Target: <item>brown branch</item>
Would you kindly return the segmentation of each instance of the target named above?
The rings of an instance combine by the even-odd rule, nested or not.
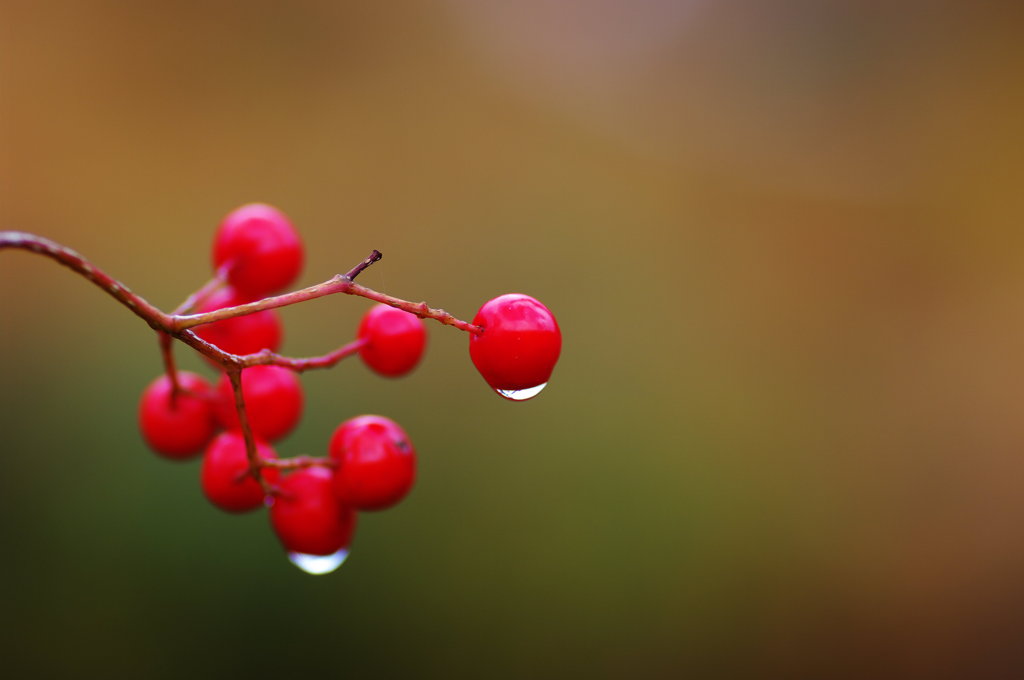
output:
[[[99,287],[144,320],[155,330],[170,331],[172,326],[171,316],[166,314],[141,297],[135,294],[123,284],[96,267],[75,251],[43,237],[23,232],[11,231],[0,231],[0,249],[13,248],[25,250],[47,257],[76,272]]]
[[[356,295],[392,306],[414,314],[421,318],[430,318],[470,333],[482,334],[483,328],[457,318],[442,309],[432,308],[425,302],[415,303],[397,298],[354,283],[352,279],[383,256],[375,249],[368,257],[345,274],[336,276],[322,283],[289,293],[238,306],[228,307],[202,314],[169,314],[165,313],[92,264],[78,253],[46,238],[24,232],[0,231],[0,250],[7,248],[22,249],[48,257],[78,273],[99,287],[133,312],[153,328],[177,338],[224,367],[244,365],[244,358],[226,352],[196,336],[188,330],[196,326],[285,306],[337,293]],[[178,309],[185,309],[215,289],[225,270],[221,269],[216,277],[183,303]]]

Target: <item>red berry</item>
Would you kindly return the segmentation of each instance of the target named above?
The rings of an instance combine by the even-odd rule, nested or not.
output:
[[[239,432],[224,432],[215,438],[206,449],[202,464],[200,478],[203,493],[211,503],[228,512],[245,512],[261,506],[264,500],[264,491],[260,484],[251,476],[247,474],[249,466],[244,436]],[[257,439],[257,454],[264,459],[276,459],[275,453],[269,445]],[[269,483],[276,484],[279,478],[279,472],[275,467],[263,468],[263,476]]]
[[[196,327],[194,331],[199,337],[229,353],[240,355],[252,354],[264,349],[275,351],[280,347],[282,336],[282,325],[279,316],[275,310],[265,310],[248,315],[231,318]],[[252,301],[243,297],[233,288],[225,287],[213,294],[199,306],[198,312],[204,313]]]
[[[228,281],[245,295],[254,299],[263,297],[287,286],[295,280],[302,268],[304,256],[302,244],[296,231],[286,216],[274,207],[263,204],[256,203],[241,206],[227,215],[220,224],[214,240],[213,259],[215,269],[228,265]]]
[[[358,338],[367,341],[360,349],[360,356],[369,367],[379,374],[389,377],[398,377],[411,371],[419,361],[423,353],[426,342],[426,331],[422,320],[413,314],[384,304],[377,304],[364,315],[357,333]]]
[[[276,441],[290,432],[297,424],[302,414],[303,396],[299,379],[291,370],[277,366],[253,366],[242,371],[242,391],[249,423],[255,435],[269,441]],[[226,428],[235,429],[240,426],[235,405],[234,393],[229,378],[225,373],[218,384],[217,416]]]
[[[490,300],[481,307],[472,322],[484,328],[483,333],[470,335],[470,353],[473,363],[489,385],[504,396],[522,399],[537,394],[531,388],[543,387],[549,379],[561,350],[561,333],[555,317],[545,305],[530,296],[519,294],[506,294]],[[531,390],[526,395],[518,396],[514,393],[521,390]]]
[[[287,551],[312,555],[330,555],[349,546],[355,526],[355,511],[342,504],[332,492],[332,473],[324,467],[314,466],[296,471],[285,477],[279,486],[280,493],[275,497],[269,513],[271,525]]]
[[[415,479],[416,458],[414,449],[406,433],[396,422],[382,416],[364,415],[343,422],[333,434],[329,446],[329,455],[337,464],[334,474],[334,490],[340,500],[361,510],[378,510],[394,505],[408,493]]]
[[[214,416],[213,393],[208,383],[198,375],[183,371],[177,371],[178,383],[183,390],[172,399],[172,385],[167,375],[162,375],[154,380],[144,391],[140,401],[138,418],[142,435],[149,446],[160,455],[173,459],[186,459],[198,454],[213,436],[216,430],[216,421]]]

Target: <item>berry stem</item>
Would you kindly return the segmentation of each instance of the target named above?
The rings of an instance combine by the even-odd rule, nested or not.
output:
[[[178,394],[182,389],[179,383],[178,378],[175,360],[173,354],[173,337],[164,332],[158,330],[157,335],[166,374],[171,383],[172,388],[170,392],[170,397],[172,408],[174,407]]]
[[[409,312],[421,318],[429,318],[437,321],[443,325],[448,325],[463,331],[478,335],[484,332],[484,328],[459,319],[441,308],[431,308],[425,301],[416,303],[397,298],[354,283],[342,292],[359,296]]]
[[[225,284],[228,270],[228,266],[226,265],[220,268],[210,280],[184,300],[172,313],[172,315],[178,315],[187,313],[202,303]]]
[[[304,358],[286,357],[266,349],[253,354],[239,356],[240,364],[244,367],[260,365],[271,365],[280,366],[300,373],[307,370],[331,367],[343,359],[357,353],[366,343],[366,339],[357,339],[331,352],[321,356]]]
[[[257,449],[255,441],[247,415],[242,388],[242,368],[233,366],[225,370],[232,386],[237,414],[246,447],[246,453],[249,464],[249,473],[263,488],[264,492],[268,494],[272,493],[272,487],[264,478],[261,473],[262,465]]]
[[[172,315],[187,313],[207,299],[212,294],[222,287],[226,281],[228,269],[226,264],[219,269],[213,278],[188,297],[173,311]],[[158,339],[165,368],[165,372],[171,382],[172,388],[170,394],[171,404],[173,408],[178,395],[182,390],[179,383],[173,352],[172,336],[161,330],[158,334]]]

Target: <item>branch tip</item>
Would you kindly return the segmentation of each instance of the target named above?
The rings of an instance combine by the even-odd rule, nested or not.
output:
[[[374,248],[369,256],[344,275],[343,278],[349,281],[353,281],[361,272],[376,262],[382,259],[382,253]]]

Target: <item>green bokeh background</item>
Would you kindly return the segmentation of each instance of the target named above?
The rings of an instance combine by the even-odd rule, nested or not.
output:
[[[410,378],[383,381],[356,361],[304,376],[308,407],[299,430],[277,448],[283,455],[322,454],[335,425],[357,413],[385,413],[408,429],[421,456],[417,488],[399,508],[362,517],[352,556],[337,574],[310,578],[288,564],[262,516],[227,517],[201,499],[197,463],[171,464],[146,451],[135,428],[137,396],[161,368],[153,332],[87,283],[28,253],[0,254],[0,499],[5,667],[28,675],[194,677],[319,673],[334,677],[1014,677],[1024,673],[1024,475],[1021,405],[1024,271],[1023,14],[1010,3],[653,0],[328,2],[0,2],[0,228],[32,231],[68,244],[165,310],[209,277],[210,236],[222,215],[242,202],[270,201],[291,215],[309,248],[303,285],[345,270],[376,247],[386,258],[363,275],[367,285],[470,317],[485,299],[514,290],[542,298],[560,318],[565,349],[550,386],[536,401],[513,405],[491,394],[468,361],[465,335],[431,324],[427,358]],[[285,310],[287,354],[319,354],[350,340],[366,301],[331,297]],[[185,367],[207,370],[185,347],[178,350]]]

